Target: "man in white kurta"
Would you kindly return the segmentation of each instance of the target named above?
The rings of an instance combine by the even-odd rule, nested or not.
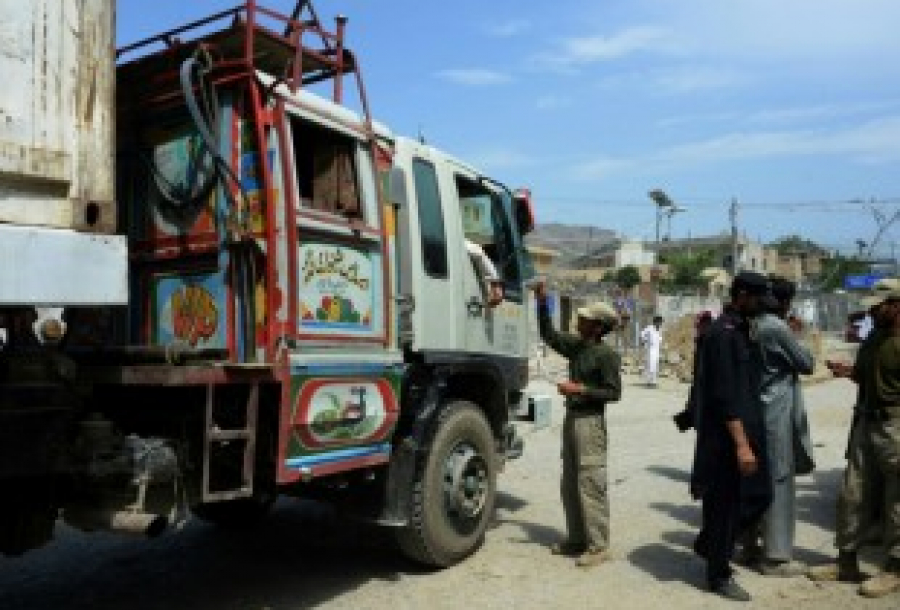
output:
[[[647,326],[641,331],[640,338],[641,343],[644,348],[644,380],[647,385],[653,387],[657,385],[660,355],[662,340],[661,326],[663,320],[661,316],[655,316],[651,324]]]

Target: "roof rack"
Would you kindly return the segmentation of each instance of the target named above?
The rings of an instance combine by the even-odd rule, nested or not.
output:
[[[355,56],[344,44],[347,18],[341,15],[336,16],[334,31],[327,30],[322,24],[310,0],[299,0],[290,16],[259,6],[255,0],[248,0],[242,4],[120,48],[116,52],[121,78],[127,82],[159,91],[167,91],[166,81],[173,80],[180,63],[200,47],[214,59],[214,74],[219,82],[247,76],[258,70],[274,76],[278,83],[284,83],[294,92],[303,87],[332,80],[332,102],[343,104],[343,75],[355,73],[360,101],[366,122],[370,124],[370,115],[359,65]],[[127,55],[144,54],[131,61],[121,62]],[[154,49],[161,45],[162,51]]]

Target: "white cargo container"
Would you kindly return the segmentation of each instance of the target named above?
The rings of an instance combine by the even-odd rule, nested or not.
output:
[[[127,251],[124,237],[111,235],[117,230],[114,197],[114,0],[0,0],[0,154],[0,241],[5,272],[0,275],[0,305],[49,304],[44,300],[53,296],[57,305],[126,303],[127,299]],[[52,268],[55,285],[48,291],[46,269]],[[77,252],[91,256],[66,256]]]

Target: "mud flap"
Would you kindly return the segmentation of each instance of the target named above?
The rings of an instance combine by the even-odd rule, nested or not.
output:
[[[406,527],[409,522],[409,511],[413,489],[415,470],[418,457],[417,443],[413,439],[408,437],[401,442],[393,454],[389,465],[385,491],[385,501],[380,515],[377,520],[377,524],[393,527]]]

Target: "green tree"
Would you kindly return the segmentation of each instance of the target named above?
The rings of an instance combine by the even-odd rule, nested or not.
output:
[[[618,269],[615,274],[614,280],[617,286],[626,291],[630,291],[633,287],[638,285],[641,281],[641,277],[638,269],[633,265],[627,265]]]
[[[808,251],[826,254],[826,250],[811,240],[805,239],[795,234],[779,238],[770,243],[769,247],[775,248],[779,253],[784,254],[796,252],[803,252]]]
[[[714,265],[716,258],[714,250],[709,250],[673,252],[669,252],[663,260],[669,267],[668,279],[662,283],[667,288],[674,290],[698,289],[706,286],[706,279],[702,277],[702,271]]]
[[[867,262],[854,258],[849,258],[839,254],[822,261],[822,270],[816,281],[816,288],[826,291],[831,291],[837,289],[842,288],[845,276],[866,274],[871,272],[871,266]]]

